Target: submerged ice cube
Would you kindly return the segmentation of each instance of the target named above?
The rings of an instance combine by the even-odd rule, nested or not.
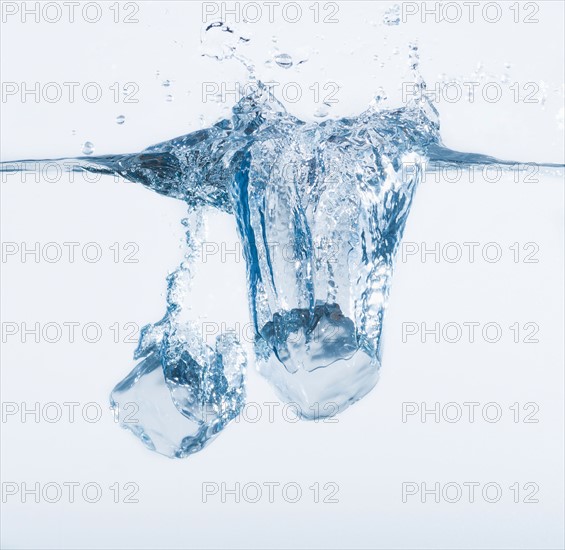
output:
[[[115,387],[111,394],[111,405],[122,427],[131,430],[148,448],[171,458],[181,458],[200,450],[214,439],[217,434],[240,412],[244,405],[245,391],[244,382],[246,358],[235,337],[229,334],[218,337],[215,350],[204,344],[195,331],[187,326],[176,327],[172,334],[165,334],[159,350],[155,345],[129,375]]]
[[[305,419],[315,419],[335,414],[366,393],[375,385],[378,377],[378,361],[365,349],[358,344],[354,322],[343,315],[338,304],[315,306],[313,316],[309,310],[294,310],[283,314],[275,313],[272,320],[263,327],[260,335],[274,352],[274,357],[269,358],[262,366],[261,371],[275,386],[283,399],[294,404],[298,413]]]
[[[111,394],[111,405],[121,426],[130,430],[150,449],[170,457],[181,457],[190,453],[190,448],[197,450],[202,447],[201,440],[206,439],[204,431],[198,423],[180,414],[173,401],[164,377],[158,352],[152,352],[136,366],[134,370],[114,388]]]

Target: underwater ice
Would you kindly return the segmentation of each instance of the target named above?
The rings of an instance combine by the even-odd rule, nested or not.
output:
[[[149,448],[170,457],[181,458],[200,450],[211,441],[223,427],[239,413],[244,403],[244,375],[245,359],[234,344],[229,334],[217,342],[216,350],[203,346],[196,333],[189,330],[178,329],[172,334],[166,336],[159,349],[152,349],[128,376],[115,387],[111,395],[111,404],[122,426],[131,430]]]

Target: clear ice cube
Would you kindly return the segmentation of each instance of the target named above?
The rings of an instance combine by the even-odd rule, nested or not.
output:
[[[120,425],[133,433],[150,449],[172,458],[182,458],[203,448],[213,440],[216,436],[243,409],[245,398],[245,379],[246,357],[234,335],[228,333],[217,338],[215,350],[204,344],[195,331],[186,326],[179,326],[170,334],[165,334],[159,349],[155,345],[126,378],[112,390],[110,401]]]

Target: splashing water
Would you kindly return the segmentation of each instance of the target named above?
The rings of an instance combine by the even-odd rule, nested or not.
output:
[[[111,405],[119,412],[125,403],[138,403],[137,422],[129,424],[120,413],[121,425],[129,429],[151,449],[170,457],[184,457],[203,448],[241,411],[245,403],[246,355],[234,334],[219,335],[213,348],[205,344],[195,323],[187,320],[186,301],[201,235],[204,209],[210,207],[234,214],[247,265],[247,287],[259,368],[284,401],[295,403],[304,419],[336,414],[368,393],[377,382],[381,361],[381,335],[395,258],[415,191],[424,171],[446,166],[494,165],[514,171],[518,163],[498,160],[488,156],[449,150],[440,141],[438,112],[422,93],[403,107],[384,111],[378,96],[366,111],[355,117],[307,123],[290,115],[258,80],[254,91],[234,105],[231,117],[199,131],[158,144],[136,154],[58,159],[72,170],[119,175],[159,193],[185,201],[190,213],[185,220],[187,249],[183,262],[168,278],[166,315],[158,322],[143,328],[134,357],[141,362],[111,393]],[[236,57],[253,73],[251,63],[236,55],[236,44],[247,41],[219,22],[206,29],[229,37],[230,42],[213,41],[213,56],[219,59]],[[22,161],[0,164],[0,171],[37,170],[49,161]],[[426,86],[418,73],[418,48],[410,45],[410,63],[421,93]],[[387,24],[397,24],[395,12],[388,14]],[[546,168],[564,168],[557,164],[544,164]]]

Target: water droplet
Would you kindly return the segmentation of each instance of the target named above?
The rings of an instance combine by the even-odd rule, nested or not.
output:
[[[174,98],[173,97],[171,94],[168,94],[165,99],[166,99],[167,102],[172,102]]]
[[[116,122],[118,125],[122,125],[125,121],[125,117],[124,115],[120,115],[116,117]]]
[[[94,151],[94,145],[92,142],[88,141],[85,141],[82,147],[82,153],[86,155],[89,155],[93,153]]]
[[[215,58],[221,61],[225,59],[232,58],[236,52],[238,46],[242,43],[248,42],[248,39],[239,35],[230,27],[222,21],[217,21],[207,25],[201,34],[201,53],[205,56]]]
[[[375,110],[381,110],[383,103],[387,100],[387,96],[386,92],[383,87],[379,87],[375,92],[372,100],[370,103],[370,107]]]
[[[511,64],[507,62],[504,65],[504,66],[506,69],[510,69],[511,68]]]
[[[73,136],[76,135],[76,130],[73,129],[71,132],[71,133]]]
[[[390,26],[395,26],[400,24],[400,5],[395,4],[386,11],[383,16],[383,24]]]
[[[330,105],[324,103],[318,107],[314,113],[314,117],[319,118],[323,118],[327,116],[328,116],[329,112]]]
[[[379,87],[376,91],[374,97],[375,101],[380,102],[384,101],[388,98],[386,92],[383,87]]]
[[[286,69],[291,68],[293,64],[293,60],[289,54],[279,54],[274,57],[276,64],[281,67]]]
[[[162,86],[165,87],[170,87],[171,83],[171,81],[169,80],[165,80],[162,82]]]

